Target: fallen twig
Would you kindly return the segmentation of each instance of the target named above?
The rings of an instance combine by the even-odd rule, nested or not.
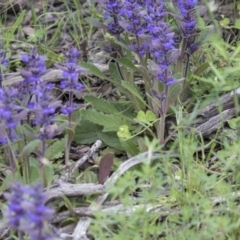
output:
[[[46,202],[48,202],[51,200],[59,198],[64,195],[65,196],[70,197],[84,195],[88,195],[92,194],[101,193],[105,188],[105,186],[100,184],[94,184],[90,183],[82,184],[74,184],[61,182],[58,186],[52,188],[47,191],[47,197]]]
[[[101,146],[102,145],[102,141],[98,140],[97,140],[86,153],[86,154],[77,161],[71,166],[69,171],[68,172],[69,176],[68,177],[69,180],[69,178],[75,171],[76,170],[94,154]]]

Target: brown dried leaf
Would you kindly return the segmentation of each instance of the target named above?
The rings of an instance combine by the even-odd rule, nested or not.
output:
[[[109,153],[107,154],[101,158],[99,166],[99,184],[103,184],[104,183],[106,179],[109,175],[110,174],[113,163],[114,154],[113,153]]]

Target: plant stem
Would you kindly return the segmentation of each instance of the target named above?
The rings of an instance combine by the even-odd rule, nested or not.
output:
[[[48,181],[45,168],[45,164],[42,162],[40,162],[40,175],[43,181],[44,186],[47,187]],[[41,142],[41,149],[40,158],[44,159],[46,150],[46,141],[44,138]]]
[[[69,131],[70,131],[71,131],[72,125],[72,113],[71,111],[68,115],[68,126],[69,130],[67,133],[67,137],[65,149],[65,165],[68,166],[69,164],[69,154],[72,140],[72,136]],[[73,93],[71,90],[69,93],[69,106],[70,110],[72,108],[73,100]]]
[[[169,87],[166,85],[164,85],[164,97],[162,101],[161,108],[162,112],[161,110],[161,117],[160,128],[160,132],[159,141],[161,145],[164,144],[165,132],[165,125],[166,117],[168,109],[168,95]]]
[[[181,92],[180,95],[182,100],[183,98],[183,96],[187,88],[188,84],[186,80],[189,66],[190,59],[190,55],[188,54],[187,53],[186,67],[185,65],[184,74],[184,80]]]
[[[151,80],[147,70],[143,69],[145,70],[143,71],[142,72],[144,83],[145,89],[147,100],[148,105],[150,106],[152,111],[154,112],[153,107],[153,105],[152,100],[150,96],[151,96],[150,89],[151,91],[151,87],[150,84]],[[142,56],[139,56],[141,65],[142,66],[146,68],[147,68],[144,60]]]

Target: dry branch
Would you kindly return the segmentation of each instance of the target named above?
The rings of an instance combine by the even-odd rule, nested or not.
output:
[[[90,183],[82,184],[74,184],[61,182],[57,187],[54,187],[48,190],[47,193],[47,200],[45,201],[50,202],[48,201],[53,200],[59,198],[64,195],[64,196],[71,197],[77,196],[94,194],[101,193],[105,188],[105,186],[100,184],[94,184]]]

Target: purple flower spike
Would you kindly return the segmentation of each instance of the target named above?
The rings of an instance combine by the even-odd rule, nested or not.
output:
[[[179,22],[180,26],[180,31],[182,34],[183,38],[187,39],[186,40],[186,51],[190,54],[191,54],[198,49],[199,45],[195,43],[195,37],[193,37],[196,32],[196,15],[195,10],[198,3],[198,0],[176,0],[178,5],[179,10],[181,15]]]
[[[9,61],[6,57],[7,51],[2,49],[2,46],[3,48],[1,41],[0,43],[0,64],[3,66],[7,67],[9,63]]]
[[[7,51],[3,50],[2,48],[2,44],[0,41],[0,87],[2,87],[2,82],[4,77],[5,69],[2,69],[2,65],[4,67],[7,67],[9,63],[9,61],[6,57]]]
[[[80,91],[84,88],[84,85],[78,81],[79,76],[87,70],[77,65],[77,60],[80,54],[78,50],[71,46],[65,54],[67,58],[65,63],[62,67],[62,65],[58,65],[56,64],[57,67],[63,71],[63,81],[61,81],[60,86],[63,90],[64,91],[69,93],[69,100],[63,108],[62,106],[62,113],[68,115],[70,119],[71,114],[77,109],[72,106],[74,105],[73,100],[73,96],[75,92]]]
[[[68,50],[68,52],[67,50],[64,54],[67,60],[67,63],[74,63],[76,64],[80,55],[80,51],[75,48],[72,46],[70,46]]]
[[[124,30],[120,25],[119,22],[120,17],[119,14],[121,10],[123,5],[121,0],[100,0],[100,1],[104,6],[105,10],[106,10],[104,14],[104,18],[107,22],[107,28],[109,33],[116,36],[118,39],[120,35]]]
[[[44,71],[46,66],[45,61],[45,56],[41,55],[39,55],[36,48],[34,47],[30,53],[29,55],[25,54],[22,55],[21,59],[25,64],[26,62],[26,68],[38,68],[40,72],[41,71]]]
[[[22,95],[31,94],[33,90],[34,91],[37,85],[41,80],[41,78],[47,71],[46,69],[45,56],[39,55],[36,48],[33,48],[29,55],[26,54],[22,55],[21,59],[25,64],[25,68],[23,69],[24,70],[20,69],[19,70],[24,80],[20,83],[19,89],[20,88],[22,92]]]
[[[34,99],[30,102],[28,106],[31,113],[32,112],[33,113],[35,117],[34,124],[38,125],[43,128],[47,128],[52,124],[55,122],[54,115],[54,113],[57,111],[55,110],[61,106],[61,101],[58,101],[54,100],[50,92],[51,92],[53,85],[51,84],[47,84],[44,82],[39,82],[38,86],[36,88],[33,92],[34,93],[36,97],[35,102]],[[41,135],[40,139],[48,139],[54,137],[52,136],[47,135],[42,137],[42,133],[38,133]]]
[[[1,121],[0,128],[0,143],[7,143],[7,137],[11,143],[12,142],[19,137],[16,132],[15,128],[20,122],[27,114],[27,110],[25,110],[17,104],[18,95],[19,93],[17,88],[12,87],[8,86],[10,87],[5,87],[4,89],[0,88],[0,117]]]
[[[55,64],[57,68],[58,68],[63,71],[63,72],[62,76],[64,80],[60,83],[60,86],[64,91],[69,92],[81,91],[84,87],[82,83],[78,82],[79,75],[80,75],[86,71],[87,70],[77,65],[77,61],[80,55],[80,52],[75,48],[71,46],[68,50],[64,55],[67,57],[66,61],[64,65]]]
[[[152,54],[153,58],[153,62],[150,62],[149,67],[150,72],[156,77],[156,79],[163,83],[166,86],[170,86],[177,82],[171,75],[170,66],[177,58],[177,51],[175,47],[175,35],[172,29],[169,25],[165,20],[165,16],[167,15],[165,8],[164,2],[159,0],[158,1],[152,0],[147,0],[147,9],[144,16],[147,22],[146,25],[144,37],[148,46],[148,51]]]
[[[51,208],[45,206],[46,198],[46,194],[42,191],[44,190],[41,184],[34,185],[30,186],[25,186],[20,183],[15,183],[10,186],[11,193],[5,193],[4,195],[8,202],[7,206],[3,211],[3,216],[8,222],[9,227],[13,228],[19,231],[28,236],[28,239],[41,240],[47,239],[52,240],[56,238],[49,227],[47,227],[48,223],[52,216],[54,212]]]

